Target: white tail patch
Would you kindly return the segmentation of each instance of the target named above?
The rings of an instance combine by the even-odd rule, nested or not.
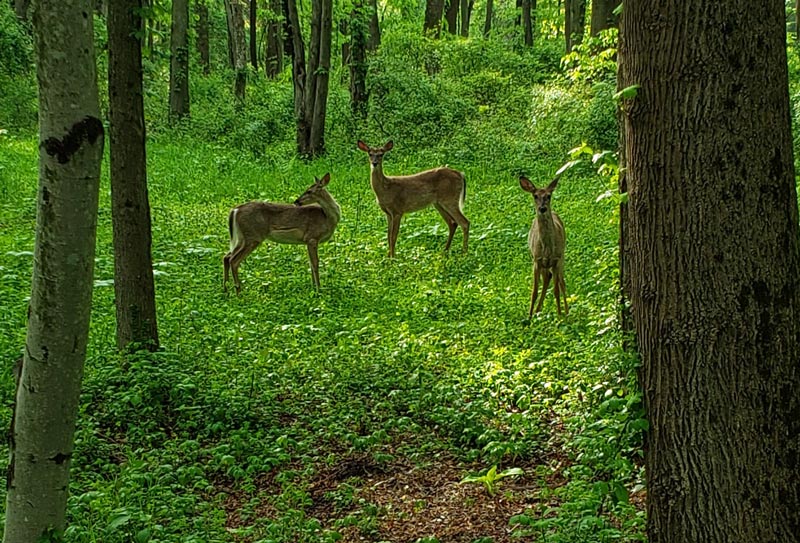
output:
[[[236,247],[239,246],[241,238],[242,238],[240,228],[237,219],[238,208],[234,208],[230,214],[231,232],[230,247],[230,251],[232,254]]]

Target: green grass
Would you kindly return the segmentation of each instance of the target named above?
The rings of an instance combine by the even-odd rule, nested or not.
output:
[[[516,529],[548,534],[548,541],[603,541],[602,529],[636,538],[642,531],[641,516],[622,501],[614,508],[598,481],[630,483],[638,477],[627,419],[637,417],[637,401],[631,386],[631,361],[621,353],[615,325],[616,229],[611,201],[594,202],[607,182],[592,175],[573,173],[561,182],[553,200],[568,235],[566,275],[571,311],[568,318],[557,318],[551,293],[543,313],[526,323],[532,273],[525,239],[533,215],[530,196],[519,189],[516,176],[483,164],[449,163],[466,172],[469,187],[465,212],[472,223],[470,253],[443,255],[446,227],[432,208],[404,218],[394,262],[386,259],[386,223],[370,192],[367,157],[357,151],[334,161],[262,163],[248,155],[191,140],[168,141],[161,137],[148,146],[154,261],[162,352],[121,361],[114,349],[113,267],[107,173],[102,188],[91,333],[72,478],[69,541],[334,541],[336,527],[315,521],[309,483],[320,470],[354,454],[367,454],[382,466],[400,460],[424,465],[445,452],[471,468],[529,466],[558,452],[568,463],[556,468],[542,460],[541,477],[558,470],[569,483],[551,491],[564,506],[555,513],[530,513]],[[321,292],[314,293],[304,247],[263,244],[242,266],[243,293],[238,297],[221,292],[222,256],[227,250],[227,211],[250,198],[290,202],[326,170],[333,174],[329,189],[344,210],[334,239],[320,248]],[[34,140],[6,138],[0,168],[4,178],[0,218],[0,291],[5,309],[0,330],[0,355],[9,365],[23,347],[35,225],[36,151]],[[400,152],[387,156],[386,173],[405,173],[433,165]],[[239,515],[247,529],[226,530],[226,499],[247,497]],[[560,163],[532,161],[525,172],[544,183]],[[374,535],[374,521],[381,513],[361,504],[362,532]],[[8,370],[0,381],[4,406],[12,403],[13,387]],[[266,473],[278,483],[268,492],[259,485]],[[268,505],[275,513],[270,518],[256,513]],[[600,411],[599,427],[586,415]],[[533,526],[539,516],[553,525]],[[585,439],[579,452],[574,440]],[[460,248],[460,230],[453,247]]]

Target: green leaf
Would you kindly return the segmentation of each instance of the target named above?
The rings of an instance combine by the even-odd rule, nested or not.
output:
[[[131,519],[130,515],[126,512],[119,512],[112,516],[108,526],[108,530],[115,530],[128,523]]]
[[[631,99],[637,96],[638,92],[641,87],[639,84],[629,86],[614,94],[613,97],[616,101],[623,100]]]

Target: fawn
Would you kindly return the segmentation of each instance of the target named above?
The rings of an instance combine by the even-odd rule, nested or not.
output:
[[[529,320],[534,311],[540,277],[543,283],[542,291],[536,311],[540,312],[552,276],[554,284],[554,293],[558,314],[561,314],[560,298],[563,294],[565,315],[569,310],[564,275],[565,229],[560,218],[551,208],[551,197],[558,184],[558,176],[545,189],[538,189],[526,177],[520,177],[519,181],[522,189],[532,194],[535,203],[536,215],[532,223],[528,238],[528,246],[533,260],[533,284],[529,314]]]
[[[315,178],[315,182],[292,204],[261,202],[249,202],[238,206],[231,210],[229,217],[230,250],[224,257],[224,268],[223,289],[226,290],[229,270],[232,275],[237,294],[241,291],[238,269],[243,260],[265,239],[284,244],[306,244],[311,265],[312,280],[315,288],[320,288],[318,267],[319,263],[317,247],[331,238],[341,217],[341,209],[335,199],[327,192],[326,187],[330,180],[330,174],[326,173],[321,179]]]
[[[389,254],[390,259],[395,256],[395,248],[401,220],[404,214],[423,209],[431,205],[438,211],[448,226],[449,232],[445,252],[450,248],[457,226],[461,226],[463,234],[463,252],[467,253],[470,221],[463,215],[463,207],[466,195],[466,181],[463,173],[447,167],[441,167],[405,176],[385,176],[382,169],[382,163],[385,153],[393,148],[393,142],[389,141],[382,147],[369,147],[360,139],[357,144],[358,148],[369,155],[371,170],[371,185],[379,205],[387,217]]]

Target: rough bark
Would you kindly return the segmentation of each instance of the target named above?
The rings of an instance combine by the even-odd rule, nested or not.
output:
[[[226,16],[229,40],[229,50],[233,56],[233,66],[235,74],[234,95],[240,107],[244,104],[247,78],[247,50],[244,29],[244,0],[225,0]]]
[[[318,45],[316,50],[317,56],[315,68],[313,73],[310,68],[308,74],[314,74],[315,83],[312,87],[315,93],[313,105],[307,108],[307,112],[312,114],[310,123],[311,127],[309,138],[309,156],[316,156],[324,154],[325,148],[324,135],[326,115],[331,53],[332,27],[332,0],[319,0],[319,6]]]
[[[287,14],[287,43],[290,49],[292,61],[292,68],[294,99],[294,110],[296,129],[296,140],[299,154],[303,154],[307,151],[306,147],[308,129],[306,125],[305,104],[305,86],[306,78],[305,49],[300,26],[296,0],[284,0]]]
[[[378,12],[377,0],[370,0],[371,10],[369,22],[369,28],[370,28],[368,44],[368,50],[373,51],[377,50],[381,42],[381,33]]]
[[[35,251],[26,345],[18,389],[10,446],[11,458],[8,471],[4,542],[9,543],[34,543],[64,530],[74,432],[89,328],[93,277],[96,226],[100,171],[104,139],[99,109],[93,37],[93,3],[89,0],[37,0],[32,12],[39,93],[39,181]]]
[[[566,50],[567,53],[571,52],[574,46],[582,42],[585,26],[586,0],[565,0],[565,28]]]
[[[203,74],[207,76],[210,72],[210,58],[209,35],[209,15],[208,6],[205,0],[198,0],[196,6],[198,17],[196,30],[197,34],[197,45]]]
[[[493,10],[493,0],[487,0],[486,9],[485,20],[484,25],[483,34],[485,38],[489,38],[491,31],[492,26]]]
[[[267,47],[265,65],[266,75],[271,78],[277,77],[283,71],[283,56],[284,52],[283,35],[283,27],[280,16],[282,12],[281,0],[270,0],[270,18],[267,24]]]
[[[601,31],[617,26],[617,18],[613,12],[619,5],[622,0],[592,0],[591,5],[590,35],[594,37],[598,35]]]
[[[459,0],[447,0],[447,6],[445,12],[445,18],[447,25],[447,29],[448,33],[455,35],[458,31],[458,22]]]
[[[533,33],[531,11],[531,0],[522,0],[521,5],[522,13],[521,11],[521,16],[523,32],[523,41],[526,46],[533,46]]]
[[[460,23],[460,35],[463,37],[469,37],[469,0],[460,0],[460,12],[461,18]]]
[[[159,348],[151,251],[151,220],[147,186],[141,43],[134,30],[141,27],[142,0],[116,0],[109,4],[108,25],[110,146],[110,166],[115,273],[114,279],[117,326],[116,334],[118,349],[125,350],[133,343],[154,350]]]
[[[631,293],[629,265],[628,222],[628,204],[625,200],[619,203],[619,240],[618,244],[619,262],[619,313],[620,327],[625,335],[624,348],[629,351],[632,347],[628,338],[633,334],[634,329],[630,306]],[[617,122],[619,130],[618,164],[619,170],[618,191],[621,196],[627,194],[627,169],[625,123],[625,109],[626,105],[623,101],[617,109]],[[621,91],[632,84],[627,74],[627,63],[628,55],[619,54],[617,66],[617,90]],[[618,51],[627,50],[626,36],[620,35],[618,41]]]
[[[249,45],[250,61],[256,73],[258,69],[258,63],[257,32],[258,28],[257,23],[257,0],[249,0]]]
[[[444,10],[444,0],[427,0],[426,7],[423,30],[425,34],[437,38],[440,36],[442,19]],[[490,3],[493,0],[489,0]]]
[[[350,52],[351,57],[350,68],[350,89],[352,110],[355,115],[362,118],[366,117],[368,100],[366,84],[367,68],[367,61],[366,54],[369,29],[368,19],[369,15],[364,6],[364,0],[355,0],[354,8],[351,12],[350,23],[350,41],[351,45]]]
[[[641,86],[637,96],[626,103],[626,155],[628,163],[629,231],[632,308],[641,360],[641,382],[650,429],[646,436],[645,453],[648,487],[648,539],[651,543],[694,542],[796,542],[800,536],[800,369],[800,240],[789,103],[783,1],[626,0],[621,29],[627,77]]]
[[[188,0],[172,0],[171,46],[170,79],[169,106],[169,116],[172,121],[179,120],[189,115],[190,110],[189,93],[189,80],[188,27],[189,14]]]

